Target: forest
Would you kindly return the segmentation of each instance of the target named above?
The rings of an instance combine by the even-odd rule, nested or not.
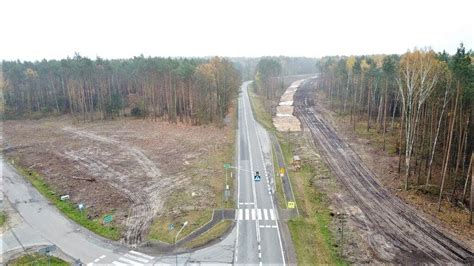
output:
[[[193,124],[220,123],[225,118],[232,100],[236,97],[241,81],[240,73],[228,59],[216,57],[209,59],[180,59],[147,57],[141,56],[130,59],[107,60],[98,57],[94,60],[76,54],[73,58],[58,60],[45,60],[33,62],[7,61],[2,62],[4,110],[4,118],[31,118],[57,114],[69,114],[80,120],[110,119],[123,115],[130,115],[138,117],[146,117],[174,122],[183,122]]]
[[[396,138],[394,153],[399,156],[398,171],[405,189],[416,188],[434,192],[438,198],[438,211],[441,207],[441,201],[447,197],[453,204],[468,206],[469,185],[473,165],[474,137],[473,115],[474,111],[474,76],[473,53],[460,44],[455,55],[450,55],[445,52],[437,53],[430,49],[415,49],[402,55],[339,56],[325,57],[318,62],[320,77],[319,87],[329,101],[331,109],[341,115],[350,116],[351,127],[356,131],[356,127],[362,122],[367,132],[372,131],[383,136],[383,150],[387,149],[386,144],[389,135]]]

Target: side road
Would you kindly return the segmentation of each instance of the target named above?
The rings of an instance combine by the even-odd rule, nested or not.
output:
[[[20,216],[22,221],[2,234],[0,244],[2,251],[2,264],[11,255],[32,247],[38,247],[55,244],[59,252],[70,258],[71,262],[78,259],[85,264],[110,264],[114,262],[131,264],[134,257],[139,259],[133,263],[138,265],[160,263],[174,264],[177,258],[179,264],[188,262],[225,263],[233,263],[233,251],[235,240],[235,229],[230,232],[225,239],[208,247],[179,255],[160,255],[154,250],[144,248],[139,250],[148,252],[144,254],[136,250],[132,250],[115,242],[104,239],[76,224],[65,217],[53,206],[28,182],[10,165],[1,158],[0,163],[2,170],[2,181],[3,200],[9,201],[14,209]],[[224,217],[232,219],[234,212],[232,211]]]

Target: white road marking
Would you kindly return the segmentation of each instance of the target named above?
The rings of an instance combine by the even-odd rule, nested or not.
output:
[[[139,257],[128,254],[125,254],[124,257],[128,257],[127,258],[135,260],[141,262],[145,263],[150,262],[148,261],[150,260]]]
[[[129,253],[139,256],[146,258],[150,260],[154,259],[154,257],[152,256],[147,255],[133,250],[132,251],[131,249]]]
[[[256,213],[255,209],[251,209],[251,214],[252,220],[255,220],[256,218]]]
[[[103,255],[98,258],[101,259],[102,259],[106,257],[106,255]]]
[[[236,175],[237,181],[237,202],[240,202],[240,170],[239,170],[241,166],[240,165],[241,160],[240,155],[240,148],[241,150],[240,144],[241,138],[241,134],[239,133],[236,140],[237,142],[237,152],[238,156],[237,161],[237,177]],[[234,260],[236,264],[238,261],[238,257],[239,227],[240,223],[238,221],[237,223],[237,228],[235,244],[235,251]],[[241,121],[240,123],[240,119],[238,119],[238,125],[240,128]],[[240,117],[241,108],[239,108],[239,116],[237,117]],[[241,217],[239,215],[239,221]],[[240,211],[239,209],[239,213],[240,215]],[[239,105],[240,107],[240,102]]]
[[[249,209],[245,209],[245,220],[249,220],[249,215],[250,217],[249,213]]]
[[[125,262],[130,265],[139,266],[144,266],[144,264],[140,263],[137,262],[129,259],[123,258],[125,257],[120,257],[118,260]]]
[[[267,209],[263,209],[264,217],[265,220],[269,220],[268,219]]]
[[[260,228],[276,228],[274,229],[279,228],[275,225],[260,225]]]
[[[99,258],[98,258],[93,261],[96,262],[97,262],[101,259]]]
[[[273,209],[268,210],[270,211],[270,214],[271,220],[275,220],[275,216],[274,211]]]
[[[257,218],[258,220],[262,220],[262,214],[261,209],[257,209]]]
[[[255,203],[251,202],[242,202],[238,204],[242,205],[252,205]]]
[[[118,266],[126,266],[129,264],[122,263],[115,261],[111,263]]]

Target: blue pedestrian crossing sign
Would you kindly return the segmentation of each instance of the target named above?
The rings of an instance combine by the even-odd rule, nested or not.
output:
[[[254,177],[255,182],[256,181],[260,181],[261,180],[261,176],[260,176],[258,171],[257,171]]]

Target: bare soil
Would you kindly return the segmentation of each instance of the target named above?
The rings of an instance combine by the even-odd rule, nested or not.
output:
[[[375,165],[381,165],[384,161],[375,154],[370,157],[374,163],[364,164],[364,155],[358,155],[359,150],[351,146],[330,123],[325,116],[326,112],[321,104],[311,105],[313,96],[311,90],[307,87],[303,90],[298,90],[295,101],[295,108],[298,115],[311,130],[312,137],[319,147],[335,175],[357,205],[358,209],[345,211],[353,220],[360,216],[361,231],[366,232],[364,238],[368,244],[373,257],[378,261],[393,263],[451,263],[455,262],[470,263],[473,256],[472,245],[453,236],[423,214],[393,194],[378,181],[378,175],[369,167]]]
[[[30,168],[42,175],[58,194],[69,194],[73,202],[86,204],[90,218],[97,218],[109,213],[114,213],[114,222],[120,227],[124,228],[123,240],[130,245],[137,245],[144,239],[154,218],[164,214],[182,215],[186,210],[202,210],[216,207],[216,202],[211,195],[215,195],[217,187],[208,180],[209,174],[213,172],[215,165],[202,170],[198,166],[209,157],[232,144],[233,140],[228,133],[233,130],[231,126],[220,128],[212,126],[192,126],[147,120],[123,118],[118,120],[81,123],[75,123],[68,117],[35,120],[5,121],[3,136],[6,157],[25,167]],[[223,179],[223,174],[215,174],[216,182]],[[177,200],[182,205],[173,204]]]
[[[378,180],[393,194],[397,196],[410,205],[421,211],[417,212],[448,234],[453,234],[456,238],[461,240],[474,250],[474,226],[469,224],[469,212],[465,209],[454,206],[445,199],[442,203],[442,207],[441,212],[438,212],[437,203],[438,199],[437,195],[427,193],[420,189],[403,190],[404,182],[398,173],[398,155],[393,152],[395,143],[397,142],[398,136],[397,132],[387,133],[387,147],[385,151],[382,148],[376,141],[371,140],[369,136],[365,137],[355,132],[351,126],[350,118],[336,115],[334,112],[330,111],[329,104],[321,94],[317,94],[316,97],[319,108],[324,117],[335,129],[341,138],[355,150],[363,162],[370,170],[374,172]],[[434,170],[431,182],[435,183],[440,181],[440,170],[434,166]],[[371,129],[373,132],[377,129]]]

